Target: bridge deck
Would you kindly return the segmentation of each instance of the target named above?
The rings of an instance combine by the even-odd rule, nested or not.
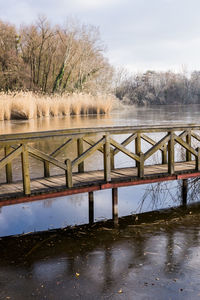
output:
[[[76,194],[78,193],[87,192],[104,189],[115,187],[120,187],[133,185],[163,181],[187,178],[195,176],[200,176],[200,172],[195,171],[195,161],[190,161],[188,162],[183,162],[175,163],[175,175],[168,175],[168,168],[167,164],[163,164],[144,167],[144,178],[138,178],[137,173],[137,168],[134,167],[115,169],[111,172],[111,182],[107,183],[104,180],[104,172],[103,170],[80,173],[73,173],[73,189],[66,188],[66,179],[64,175],[58,175],[47,178],[31,179],[31,196],[24,196],[23,191],[23,183],[20,181],[8,184],[0,184],[0,206],[24,202],[27,201],[31,201],[53,197]]]

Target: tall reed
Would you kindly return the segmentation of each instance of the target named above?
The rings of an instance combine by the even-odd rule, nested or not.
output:
[[[72,95],[65,94],[61,95],[49,96],[38,95],[31,92],[6,93],[2,92],[0,94],[0,120],[19,119],[29,119],[43,117],[50,117],[72,115],[104,114],[108,114],[111,110],[113,105],[116,100],[113,95],[98,95],[94,96],[89,94],[70,94]]]

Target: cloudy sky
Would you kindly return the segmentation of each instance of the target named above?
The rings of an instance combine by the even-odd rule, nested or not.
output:
[[[116,66],[128,68],[129,71],[162,70],[180,71],[183,69],[189,71],[194,70],[200,70],[200,0],[0,0],[0,19],[19,25],[21,23],[30,23],[36,19],[38,15],[45,15],[53,23],[64,23],[68,17],[74,17],[82,23],[92,24],[99,27],[102,39],[107,47],[106,55],[111,63]]]

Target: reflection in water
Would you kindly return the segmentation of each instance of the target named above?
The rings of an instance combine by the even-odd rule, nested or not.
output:
[[[0,121],[0,134],[5,134],[23,132],[31,132],[44,131],[61,129],[78,128],[91,127],[106,126],[110,126],[112,123],[112,119],[111,115],[98,115],[84,116],[80,116],[74,115],[76,116],[56,117],[52,118],[50,117],[38,118],[40,119],[24,120],[25,121],[20,120]]]
[[[200,207],[191,208],[191,214],[178,213],[181,218],[163,220],[158,221],[154,224],[150,224],[134,226],[126,219],[126,225],[117,229],[102,228],[72,231],[47,233],[0,240],[0,281],[1,285],[0,294],[0,299],[29,299],[35,298],[40,299],[113,299],[199,299],[199,274],[200,262],[198,255],[200,249],[199,230],[199,215]],[[188,229],[183,231],[183,227]]]
[[[48,118],[41,118],[33,120],[17,121],[19,120],[5,121],[0,121],[0,134],[12,133],[21,132],[29,132],[51,130],[73,128],[78,128],[112,126],[120,126],[143,125],[148,125],[180,123],[181,124],[194,123],[199,124],[199,119],[200,105],[189,105],[181,106],[173,105],[169,106],[165,104],[164,106],[146,107],[127,107],[123,109],[113,111],[113,113],[106,115],[77,116],[60,117]]]

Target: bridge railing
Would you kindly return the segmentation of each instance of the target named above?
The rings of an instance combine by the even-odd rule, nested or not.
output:
[[[12,167],[12,162],[16,157],[21,156],[22,173],[24,192],[25,195],[31,195],[30,178],[30,165],[29,156],[42,161],[44,168],[44,177],[50,177],[50,165],[53,165],[65,171],[66,181],[66,188],[73,188],[73,171],[77,166],[79,174],[84,172],[84,163],[86,159],[98,151],[103,154],[104,166],[104,178],[105,182],[111,182],[111,173],[115,166],[115,156],[120,152],[128,156],[134,161],[137,168],[137,173],[139,178],[145,177],[145,162],[153,155],[160,150],[163,164],[168,164],[168,174],[174,174],[175,153],[176,149],[175,145],[178,144],[186,150],[185,160],[190,161],[193,155],[196,161],[195,166],[196,170],[200,171],[200,148],[192,146],[192,140],[195,140],[198,147],[200,143],[200,125],[196,125],[188,124],[189,125],[167,126],[153,126],[149,127],[145,126],[135,127],[125,126],[97,128],[75,129],[62,130],[28,133],[0,135],[0,148],[4,148],[4,156],[0,161],[0,172],[5,172],[7,184],[13,182]],[[41,141],[45,142],[47,140],[53,141],[58,138],[61,143],[55,150],[50,153],[46,153],[32,146],[33,142]],[[68,149],[75,141],[77,144],[77,154],[76,158],[72,160],[65,156],[63,162],[56,157]],[[165,135],[157,141],[152,138],[151,133],[161,133]],[[127,136],[122,142],[116,141],[116,135]],[[151,146],[148,150],[143,149],[142,142],[143,140]],[[132,141],[134,144],[134,151],[130,151],[127,147]],[[84,144],[90,147],[84,150]],[[98,135],[98,140],[95,139]]]

